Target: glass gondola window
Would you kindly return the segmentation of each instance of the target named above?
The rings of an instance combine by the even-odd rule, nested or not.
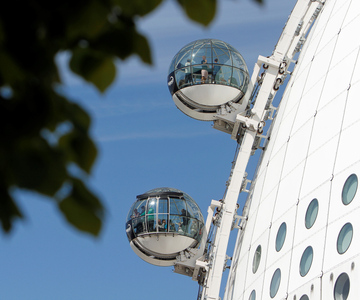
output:
[[[308,246],[303,253],[300,263],[300,275],[303,277],[308,273],[312,264],[313,258],[313,248],[310,246]]]
[[[337,300],[347,300],[349,294],[350,288],[350,281],[349,276],[345,273],[341,273],[343,274],[340,274],[336,281],[334,288],[334,299]]]
[[[254,254],[253,260],[252,271],[255,274],[257,271],[260,263],[261,255],[261,245],[258,245]]]
[[[270,297],[273,298],[275,297],[278,291],[280,285],[281,279],[281,272],[279,268],[274,272],[271,282],[270,287]]]
[[[353,235],[353,228],[351,224],[352,223],[346,223],[342,228],[339,233],[337,241],[337,250],[339,254],[341,254],[345,253],[348,249],[351,243]]]
[[[309,297],[305,294],[302,296],[301,297],[299,300],[309,300]]]
[[[285,241],[286,233],[286,231],[287,227],[285,222],[284,222],[280,225],[276,238],[276,251],[279,252],[282,248]]]
[[[347,205],[351,203],[354,198],[357,191],[358,183],[358,179],[356,174],[351,174],[347,179],[343,187],[342,194],[342,201],[344,205]]]
[[[307,229],[310,229],[313,225],[314,224],[317,217],[319,204],[318,205],[318,201],[315,197],[310,203],[306,212],[305,221],[305,225]]]

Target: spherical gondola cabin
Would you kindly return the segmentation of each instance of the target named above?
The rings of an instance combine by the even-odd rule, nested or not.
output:
[[[215,115],[220,107],[226,104],[236,103],[240,103],[247,89],[249,81],[249,73],[244,60],[240,53],[234,48],[228,44],[222,41],[214,39],[201,39],[188,44],[179,51],[174,57],[170,65],[168,73],[168,86],[173,99],[177,107],[184,113],[193,118],[200,120],[211,121],[216,119]]]
[[[171,188],[156,188],[136,197],[137,199],[130,209],[127,216],[126,229],[126,233],[131,246],[134,252],[145,261],[158,266],[171,266],[176,262],[176,258],[184,249],[198,247],[203,232],[204,220],[200,210],[195,201],[187,194],[179,190]]]

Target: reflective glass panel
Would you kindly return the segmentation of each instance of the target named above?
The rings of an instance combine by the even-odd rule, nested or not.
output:
[[[334,288],[334,299],[337,300],[347,300],[349,294],[350,286],[350,281],[349,276],[345,273],[341,273],[343,274],[340,274],[336,281]]]
[[[167,213],[168,211],[168,199],[159,199],[158,209],[158,213]]]
[[[255,290],[253,290],[250,295],[249,298],[249,300],[255,300],[256,298],[256,294]]]
[[[253,274],[254,272],[255,274],[258,269],[260,263],[261,255],[261,247],[259,244],[254,254],[253,261],[252,270]]]
[[[352,201],[355,196],[357,190],[358,184],[358,179],[356,175],[357,174],[351,174],[347,179],[344,185],[342,192],[342,201],[344,205],[347,205]]]
[[[318,201],[316,198],[312,200],[307,209],[305,219],[305,225],[307,229],[310,229],[313,225],[317,217],[318,211]]]
[[[313,250],[311,246],[308,246],[303,253],[300,263],[300,274],[303,278],[308,272],[312,264],[313,258]]]
[[[279,252],[283,246],[285,240],[286,234],[286,224],[284,221],[279,228],[276,238],[276,251]]]
[[[147,228],[149,232],[153,232],[156,231],[155,215],[156,213],[157,199],[155,198],[150,198],[149,200],[148,198],[147,209],[146,220],[147,224]]]
[[[346,223],[342,228],[338,236],[337,243],[337,250],[339,254],[341,254],[345,253],[348,249],[351,243],[353,235],[353,228],[351,224],[352,223]]]
[[[307,295],[303,295],[299,300],[309,300],[309,297]]]
[[[280,285],[281,277],[281,273],[280,269],[276,269],[276,270],[273,275],[270,286],[270,297],[273,298],[275,297],[278,291]]]
[[[175,198],[171,198],[170,201],[170,214],[173,215],[181,215],[181,213],[182,209],[186,209],[186,205],[184,200]]]

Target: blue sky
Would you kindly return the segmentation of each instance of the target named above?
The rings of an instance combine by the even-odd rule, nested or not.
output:
[[[138,300],[142,299],[173,300],[196,299],[198,285],[189,278],[172,272],[172,268],[157,267],[144,262],[132,252],[125,234],[125,220],[128,210],[138,195],[157,187],[173,187],[184,191],[194,198],[204,214],[212,199],[222,199],[237,144],[226,134],[211,128],[211,123],[194,120],[181,113],[175,106],[167,89],[166,79],[168,67],[174,55],[186,44],[197,39],[212,38],[223,40],[238,49],[246,61],[251,74],[258,55],[270,55],[296,0],[266,0],[263,8],[249,0],[220,0],[217,15],[214,21],[207,29],[188,20],[173,1],[167,0],[154,13],[139,21],[139,26],[150,42],[153,53],[154,66],[145,66],[135,57],[119,64],[118,75],[112,86],[103,94],[70,73],[66,67],[67,55],[63,54],[58,60],[61,67],[64,84],[63,91],[87,110],[93,119],[91,134],[98,146],[99,154],[92,175],[88,180],[89,187],[101,198],[107,209],[107,216],[100,238],[95,238],[77,231],[67,224],[53,202],[32,193],[17,192],[22,210],[27,217],[25,221],[17,222],[12,233],[8,235],[0,234],[0,300],[27,300],[68,299],[72,300],[119,299]]]

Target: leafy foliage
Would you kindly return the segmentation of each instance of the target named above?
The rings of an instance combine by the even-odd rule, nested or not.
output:
[[[15,219],[24,217],[11,192],[13,188],[27,189],[48,196],[49,201],[54,201],[70,224],[83,231],[95,235],[99,234],[104,216],[104,208],[97,196],[83,183],[86,177],[78,178],[74,174],[90,174],[97,152],[96,148],[89,134],[90,118],[82,108],[56,91],[56,85],[61,84],[54,58],[61,51],[71,52],[70,69],[103,92],[110,86],[116,76],[115,59],[124,60],[132,55],[138,55],[145,64],[152,64],[151,53],[147,38],[137,31],[135,20],[150,13],[161,4],[163,0],[63,0],[55,4],[50,1],[40,0],[13,0],[0,3],[0,221],[5,232],[10,232]],[[209,24],[216,13],[216,0],[177,0],[190,19],[203,25]]]

